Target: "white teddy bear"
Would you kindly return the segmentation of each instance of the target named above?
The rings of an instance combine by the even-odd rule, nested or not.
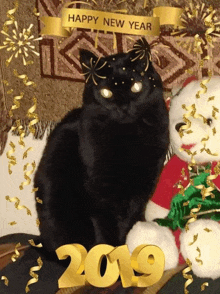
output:
[[[170,119],[170,140],[174,155],[165,166],[152,199],[148,203],[146,209],[146,222],[139,222],[134,225],[127,237],[126,243],[131,253],[139,244],[150,244],[159,246],[165,254],[165,270],[176,267],[181,260],[179,256],[179,248],[185,260],[190,260],[194,274],[202,278],[210,278],[215,279],[220,277],[220,225],[217,221],[220,221],[220,171],[218,163],[220,159],[220,77],[213,76],[209,81],[207,77],[203,81],[207,89],[201,87],[201,81],[193,80],[187,81],[184,85],[172,98],[169,115]]]

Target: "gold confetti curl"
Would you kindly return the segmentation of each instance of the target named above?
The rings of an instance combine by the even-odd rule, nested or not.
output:
[[[33,147],[29,147],[24,153],[23,155],[23,159],[27,158],[29,152],[34,150]]]
[[[200,263],[200,265],[203,265],[203,261],[200,259],[201,255],[201,250],[197,247],[196,251],[200,252],[199,253],[199,256],[195,258],[196,262]]]
[[[9,112],[9,116],[12,117],[13,115],[12,110],[18,109],[20,106],[20,102],[17,100],[21,100],[23,98],[24,94],[24,92],[21,92],[19,96],[15,96],[13,101],[14,105],[13,104]]]
[[[25,86],[31,86],[36,87],[36,83],[35,83],[32,81],[28,81],[29,79],[27,75],[25,74],[19,75],[16,69],[13,70],[14,75],[20,79],[22,79]]]
[[[12,155],[15,151],[15,144],[12,142],[9,143],[9,144],[12,149],[7,152],[6,155],[9,160],[8,166],[8,170],[9,174],[12,174],[11,166],[14,165],[18,164],[17,163],[15,156],[12,156]]]
[[[201,204],[199,204],[198,203],[197,208],[195,208],[191,209],[190,214],[191,217],[188,221],[185,226],[185,230],[188,231],[189,229],[189,224],[195,222],[197,218],[197,217],[196,213],[200,211],[201,207]]]
[[[192,264],[191,262],[187,257],[186,262],[188,266],[187,268],[186,268],[182,271],[183,275],[184,278],[188,280],[185,282],[184,289],[184,294],[188,294],[190,292],[187,289],[188,286],[193,282],[193,278],[191,274],[188,274],[188,271],[189,273],[192,269]]]
[[[13,126],[11,129],[12,131],[18,129],[19,135],[20,135],[18,143],[19,143],[19,146],[20,144],[23,149],[25,147],[25,143],[24,143],[23,139],[25,135],[25,132],[22,125],[21,126],[21,122],[19,118],[18,121],[17,119],[15,123],[16,125],[17,126]]]
[[[40,16],[40,14],[37,9],[36,6],[33,10],[34,15],[38,17]]]
[[[17,222],[13,221],[8,224],[12,226],[17,224]]]
[[[219,109],[213,106],[212,117],[217,120],[218,118],[216,116],[216,112],[219,113]]]
[[[37,188],[33,188],[31,192],[32,193],[36,192],[37,190],[38,192],[38,186]],[[37,198],[38,198],[38,197],[37,196]]]
[[[43,201],[38,197],[36,197],[36,201],[41,204],[43,204]]]
[[[31,178],[29,176],[33,174],[36,168],[36,164],[34,160],[31,164],[29,163],[25,164],[23,168],[24,173],[24,177],[26,181],[27,182],[22,182],[20,186],[19,185],[20,190],[23,190],[24,188],[24,186],[30,185],[31,181]],[[28,171],[27,172],[27,167],[31,165],[32,166],[32,170]]]
[[[8,31],[8,26],[13,24],[15,20],[14,15],[13,15],[16,11],[17,10],[19,5],[19,1],[17,0],[15,0],[14,4],[14,8],[12,9],[7,11],[7,17],[11,20],[7,20],[3,25],[3,31],[6,32]]]
[[[11,259],[13,262],[17,262],[15,261],[19,258],[20,254],[20,252],[16,249],[19,247],[21,247],[21,243],[17,243],[14,250],[15,250],[15,254],[12,255]]]
[[[24,209],[26,209],[27,213],[27,215],[31,215],[31,213],[30,208],[29,210],[26,206],[20,205],[20,199],[16,197],[10,198],[8,195],[4,198],[8,201],[11,202],[15,202],[15,208],[19,210]]]
[[[209,286],[209,283],[208,282],[204,282],[201,286],[201,291],[204,291],[205,289],[205,287]]]
[[[6,276],[2,276],[1,279],[2,280],[4,280],[4,284],[7,286],[8,286],[9,282],[8,278]]]
[[[209,232],[213,231],[212,230],[208,228],[205,228],[204,231]]]
[[[201,94],[205,94],[207,92],[207,88],[206,85],[210,80],[212,76],[212,72],[209,70],[208,69],[208,74],[209,78],[202,81],[201,80],[200,86],[202,89],[203,90],[199,90],[196,94],[196,97],[197,99],[201,97],[200,96]]]
[[[39,121],[38,116],[36,113],[33,112],[36,110],[37,103],[37,99],[38,98],[34,97],[33,98],[34,105],[29,109],[28,110],[27,117],[31,119],[32,119],[29,123],[29,129],[32,134],[35,134],[35,128],[32,126],[34,125]]]
[[[188,244],[190,246],[194,244],[197,240],[198,238],[198,234],[197,234],[193,236],[193,241]]]
[[[40,256],[37,260],[38,266],[35,266],[31,268],[29,273],[32,278],[32,279],[29,280],[26,286],[25,291],[27,294],[30,290],[29,286],[34,283],[37,283],[38,281],[38,274],[35,273],[35,271],[39,271],[42,267],[43,266],[43,262],[42,261]]]
[[[27,241],[31,244],[31,246],[39,248],[42,248],[43,247],[42,243],[38,243],[40,244],[36,245],[33,239],[31,239]]]
[[[36,224],[38,228],[40,225],[40,220],[38,219],[36,219]]]

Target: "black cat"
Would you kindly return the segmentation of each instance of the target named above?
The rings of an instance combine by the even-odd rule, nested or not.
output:
[[[37,203],[37,209],[40,222],[41,239],[45,250],[52,252],[63,244],[80,243],[88,250],[95,245],[102,243],[116,246],[124,244],[127,233],[137,221],[144,220],[145,207],[154,189],[165,158],[168,146],[168,114],[163,97],[161,78],[152,66],[149,46],[145,39],[139,39],[128,53],[122,53],[98,59],[94,54],[86,50],[80,50],[80,60],[86,81],[83,99],[83,107],[72,111],[60,122],[50,136],[42,158],[35,176],[35,185],[38,189],[36,196],[43,200],[43,204]]]

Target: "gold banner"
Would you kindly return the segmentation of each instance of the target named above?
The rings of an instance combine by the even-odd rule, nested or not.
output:
[[[181,8],[169,7],[158,7],[153,10],[154,17],[138,16],[107,12],[86,9],[70,8],[62,8],[62,18],[54,17],[40,17],[45,26],[41,31],[41,35],[53,35],[67,37],[70,35],[70,28],[77,28],[90,29],[108,32],[120,33],[133,35],[137,35],[158,36],[160,33],[160,25],[169,24],[177,26],[181,25],[180,17],[183,11]]]
[[[181,18],[182,12],[183,14],[183,9],[178,8],[174,7],[157,7],[153,9],[153,17],[159,17],[160,19],[160,25],[167,25],[182,26]]]

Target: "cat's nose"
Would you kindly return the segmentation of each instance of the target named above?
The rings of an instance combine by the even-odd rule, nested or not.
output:
[[[123,104],[121,107],[121,108],[123,111],[127,111],[129,107],[129,105],[127,104]]]

